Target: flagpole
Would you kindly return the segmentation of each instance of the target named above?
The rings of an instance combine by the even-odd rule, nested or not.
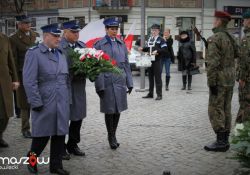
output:
[[[145,0],[141,0],[140,3],[141,1],[141,44],[140,42],[141,46],[142,47],[143,47],[145,43]],[[145,67],[140,67],[140,89],[138,89],[135,91],[142,92],[146,91],[145,86]]]

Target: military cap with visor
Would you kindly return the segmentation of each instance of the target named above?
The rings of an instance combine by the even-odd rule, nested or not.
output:
[[[66,29],[70,30],[74,32],[77,32],[81,30],[80,26],[79,25],[79,21],[77,20],[72,20],[70,21],[69,21],[62,23],[62,29]]]
[[[44,33],[50,33],[54,35],[60,35],[61,33],[60,27],[59,27],[58,23],[54,23],[52,24],[46,25],[41,27],[41,29],[43,32]]]

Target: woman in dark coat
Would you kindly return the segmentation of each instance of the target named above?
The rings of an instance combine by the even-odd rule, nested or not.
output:
[[[196,63],[196,53],[195,44],[190,40],[189,33],[186,31],[182,31],[180,34],[180,46],[179,48],[177,57],[178,61],[178,70],[183,72],[182,73],[183,86],[181,90],[186,90],[187,79],[188,77],[188,90],[192,90],[191,87],[192,79],[192,75],[190,74],[190,70]]]
[[[116,37],[118,30],[119,22],[117,18],[109,18],[104,20],[104,23],[106,30],[107,35],[103,38],[95,43],[94,47],[99,50],[102,50],[111,57],[111,59],[116,61],[117,65],[122,71],[121,75],[114,74],[109,72],[100,74],[95,82],[96,91],[100,98],[100,109],[102,113],[105,113],[105,121],[107,129],[108,135],[108,139],[111,149],[115,149],[119,147],[119,144],[116,139],[116,131],[118,124],[121,112],[127,109],[127,92],[130,94],[133,88],[133,84],[132,75],[130,67],[128,60],[127,49],[123,41],[117,38]]]

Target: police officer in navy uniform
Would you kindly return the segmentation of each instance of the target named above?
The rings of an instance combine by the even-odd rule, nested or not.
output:
[[[122,70],[122,74],[118,75],[110,72],[100,74],[96,80],[95,85],[96,91],[100,98],[100,111],[105,114],[105,121],[108,134],[108,138],[109,144],[111,149],[117,149],[120,145],[117,141],[116,136],[116,132],[121,112],[127,109],[127,93],[131,93],[133,88],[133,84],[132,75],[129,62],[128,61],[128,52],[126,47],[123,41],[116,37],[117,35],[119,25],[119,21],[117,17],[113,17],[105,19],[103,23],[104,23],[106,31],[106,36],[101,39],[95,43],[94,47],[99,50],[102,50],[110,56],[113,61],[114,59],[117,63],[117,66]]]
[[[84,77],[74,76],[72,71],[72,73],[70,73],[71,85],[72,103],[70,107],[71,108],[70,119],[71,120],[69,130],[69,137],[68,141],[66,145],[67,151],[72,154],[79,156],[83,156],[86,154],[85,153],[81,151],[77,144],[78,143],[80,142],[80,130],[82,125],[82,121],[86,116],[86,93],[85,89],[86,83],[86,78]],[[60,47],[66,56],[69,64],[69,68],[72,63],[70,57],[68,56],[70,51],[71,50],[75,48],[84,48],[86,47],[84,43],[80,41],[78,41],[80,28],[78,24],[78,21],[74,20],[73,20],[62,23],[62,27],[64,31],[63,33],[63,37],[60,43]],[[65,149],[65,154],[63,158],[65,159],[69,159],[70,158],[68,154],[67,154]]]
[[[23,71],[23,82],[28,101],[31,107],[32,139],[31,149],[28,154],[28,158],[40,156],[50,139],[50,172],[55,174],[66,175],[70,174],[69,172],[63,169],[62,160],[62,155],[64,151],[64,147],[65,135],[68,134],[69,127],[70,105],[70,84],[68,66],[66,57],[60,49],[58,49],[60,38],[61,30],[59,30],[57,23],[41,27],[43,34],[43,42],[40,44],[28,50],[25,56],[25,61]],[[38,173],[37,166],[31,163],[27,166],[31,173]]]
[[[138,50],[145,52],[150,52],[150,47],[152,47],[152,51],[151,52],[154,56],[155,54],[155,60],[152,61],[152,65],[151,66],[148,70],[149,74],[149,93],[145,96],[142,98],[153,98],[154,94],[154,82],[155,80],[157,97],[155,100],[161,100],[162,98],[162,87],[161,68],[161,61],[165,56],[169,54],[166,42],[160,35],[159,37],[160,30],[160,26],[156,24],[153,24],[151,27],[151,35],[148,41],[147,46],[143,48],[141,47],[138,48]]]

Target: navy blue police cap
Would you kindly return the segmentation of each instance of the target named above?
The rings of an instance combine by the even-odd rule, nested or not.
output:
[[[28,16],[24,15],[19,15],[15,17],[16,19],[16,21],[24,23],[31,23],[31,20]]]
[[[103,22],[103,23],[105,26],[106,27],[119,27],[119,24],[120,22],[118,17],[109,17],[111,18],[106,18]]]
[[[81,30],[79,25],[79,21],[77,20],[72,20],[70,21],[69,21],[62,23],[62,28],[64,29],[68,29],[72,31],[76,31],[76,32]]]
[[[160,25],[156,24],[153,24],[151,27],[151,29],[160,29]]]
[[[61,31],[58,25],[58,23],[54,23],[52,24],[46,25],[41,27],[41,29],[43,32],[44,33],[50,33],[54,35],[60,35],[61,33]]]

